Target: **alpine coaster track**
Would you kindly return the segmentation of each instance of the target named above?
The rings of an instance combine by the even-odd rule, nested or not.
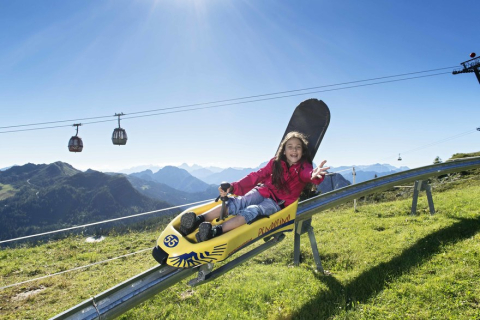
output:
[[[122,314],[130,309],[198,271],[200,279],[203,271],[201,268],[190,268],[180,269],[165,265],[158,265],[96,296],[89,299],[66,311],[50,319],[112,319]],[[299,203],[296,221],[306,220],[321,211],[369,194],[391,188],[399,184],[426,179],[430,177],[472,169],[480,168],[480,157],[470,157],[422,167],[401,172],[352,185],[323,194]],[[213,276],[206,281],[196,284],[201,284],[214,279],[237,266],[250,258],[275,245],[283,239],[283,234],[274,237],[261,246],[254,249],[231,261],[209,274]]]

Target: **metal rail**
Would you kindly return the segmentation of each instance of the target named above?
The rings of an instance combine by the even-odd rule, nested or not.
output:
[[[87,300],[68,310],[50,319],[62,319],[112,319],[198,271],[200,268],[180,269],[168,266],[157,266],[138,275],[92,298]],[[359,197],[390,188],[398,184],[427,178],[433,176],[472,169],[480,167],[480,157],[473,157],[456,160],[434,165],[427,166],[398,173],[338,189],[301,202],[297,214],[297,221],[307,220],[319,211],[327,209]],[[248,251],[245,255],[253,256]],[[262,251],[252,253],[256,255]]]
[[[96,319],[112,319],[122,314],[137,305],[173,285],[179,282],[197,271],[196,269],[181,269],[168,266],[161,266],[159,265],[148,270],[94,297],[89,299],[66,311],[50,319],[81,319],[85,320]]]
[[[480,157],[470,157],[446,162],[444,163],[427,166],[400,172],[360,183],[335,190],[301,202],[297,211],[296,221],[300,221],[308,219],[318,212],[369,194],[385,190],[391,188],[400,183],[404,183],[419,180],[423,180],[432,176],[436,176],[461,171],[472,169],[480,167]]]

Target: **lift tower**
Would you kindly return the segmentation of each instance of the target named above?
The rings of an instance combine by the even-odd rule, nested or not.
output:
[[[475,73],[475,74],[480,85],[480,70],[479,72],[480,64],[480,56],[478,57],[477,58],[475,53],[471,53],[470,56],[472,59],[466,61],[461,63],[462,66],[463,64],[463,69],[453,71],[452,73],[453,75],[461,73]]]

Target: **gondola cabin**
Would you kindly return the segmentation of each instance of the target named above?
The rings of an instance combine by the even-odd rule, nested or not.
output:
[[[81,138],[77,136],[72,136],[69,141],[68,146],[69,151],[72,152],[82,152],[83,148],[83,143]]]
[[[82,125],[80,124],[74,124],[73,126],[77,127],[76,128],[76,135],[71,137],[68,144],[68,148],[70,152],[82,152],[83,148],[83,143],[82,139],[78,136],[78,127]]]
[[[114,145],[126,145],[127,141],[127,134],[124,128],[115,128],[112,135],[112,141]]]
[[[121,128],[120,123],[120,118],[123,114],[124,116],[123,112],[118,114],[116,112],[115,114],[118,118],[118,128],[115,128],[112,135],[112,141],[114,145],[126,145],[127,141],[127,135],[125,129]]]

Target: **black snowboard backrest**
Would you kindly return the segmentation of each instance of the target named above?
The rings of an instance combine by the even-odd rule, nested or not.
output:
[[[328,106],[323,101],[315,99],[310,99],[301,103],[296,108],[292,116],[284,134],[281,140],[282,141],[289,132],[294,131],[300,132],[306,135],[308,140],[308,147],[312,160],[315,156],[321,142],[330,122],[330,112]]]

